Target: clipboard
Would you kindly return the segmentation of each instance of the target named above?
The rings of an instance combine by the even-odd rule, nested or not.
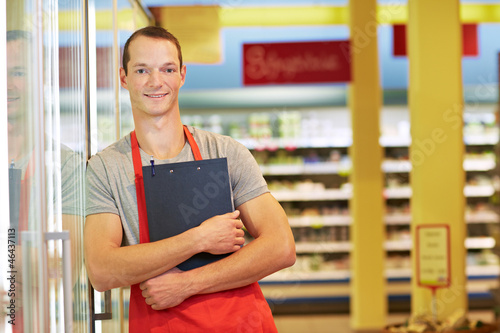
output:
[[[232,199],[227,160],[226,158],[218,158],[195,161],[156,165],[143,167],[143,175],[150,241],[156,241],[177,235],[198,226],[204,221],[214,216],[234,211],[234,207]],[[197,268],[225,257],[231,254],[215,255],[208,253],[199,253],[177,266],[181,270],[188,270]]]

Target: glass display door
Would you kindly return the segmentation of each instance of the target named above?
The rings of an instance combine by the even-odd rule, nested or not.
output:
[[[2,141],[7,143],[2,153],[4,177],[8,200],[2,201],[0,238],[3,248],[0,272],[3,290],[2,321],[0,332],[87,332],[89,328],[87,279],[83,263],[82,239],[84,195],[83,191],[86,155],[85,94],[85,40],[83,0],[19,0],[5,2],[6,24],[2,26],[2,32],[6,37],[0,48],[6,51],[4,74],[6,95],[2,100]]]
[[[0,159],[4,159],[0,170],[0,188],[0,246],[1,252],[0,271],[2,310],[0,314],[0,332],[127,332],[128,299],[127,288],[100,293],[94,292],[87,278],[83,256],[84,190],[86,161],[93,154],[107,146],[133,127],[127,99],[123,98],[118,79],[120,51],[126,39],[135,29],[152,23],[150,14],[137,1],[119,0],[96,1],[92,0],[0,0],[0,51],[0,65],[6,75],[0,75]]]

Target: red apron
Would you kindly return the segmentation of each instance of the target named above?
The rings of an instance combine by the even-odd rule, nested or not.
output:
[[[146,303],[138,284],[132,285],[129,309],[129,333],[142,333],[147,332],[156,333],[169,332],[178,333],[211,332],[215,333],[226,332],[244,333],[257,332],[277,332],[270,309],[257,282],[247,286],[215,293],[191,296],[178,306],[162,310],[154,310]],[[139,218],[140,243],[149,243],[149,232],[140,151],[134,130],[131,134],[131,140]],[[189,130],[184,125],[184,131],[196,160],[202,159],[198,146]]]

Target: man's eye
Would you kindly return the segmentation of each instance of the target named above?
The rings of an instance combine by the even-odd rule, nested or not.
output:
[[[139,74],[145,74],[146,72],[146,70],[144,69],[138,69],[136,72]]]
[[[170,73],[174,73],[175,71],[176,70],[172,68],[169,68],[165,69],[165,72]]]
[[[11,77],[23,77],[27,74],[23,71],[13,71],[9,73]]]

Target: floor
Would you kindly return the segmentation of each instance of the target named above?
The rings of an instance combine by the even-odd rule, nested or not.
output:
[[[279,333],[357,333],[380,332],[380,329],[357,331],[350,328],[350,319],[349,315],[317,315],[295,316],[281,316],[275,316],[275,322],[278,329]],[[495,319],[492,311],[478,311],[474,310],[469,312],[467,317],[471,320],[481,320],[487,323],[493,323]],[[408,318],[409,314],[403,313],[397,314],[390,314],[387,319],[387,324],[394,324],[403,322]]]

